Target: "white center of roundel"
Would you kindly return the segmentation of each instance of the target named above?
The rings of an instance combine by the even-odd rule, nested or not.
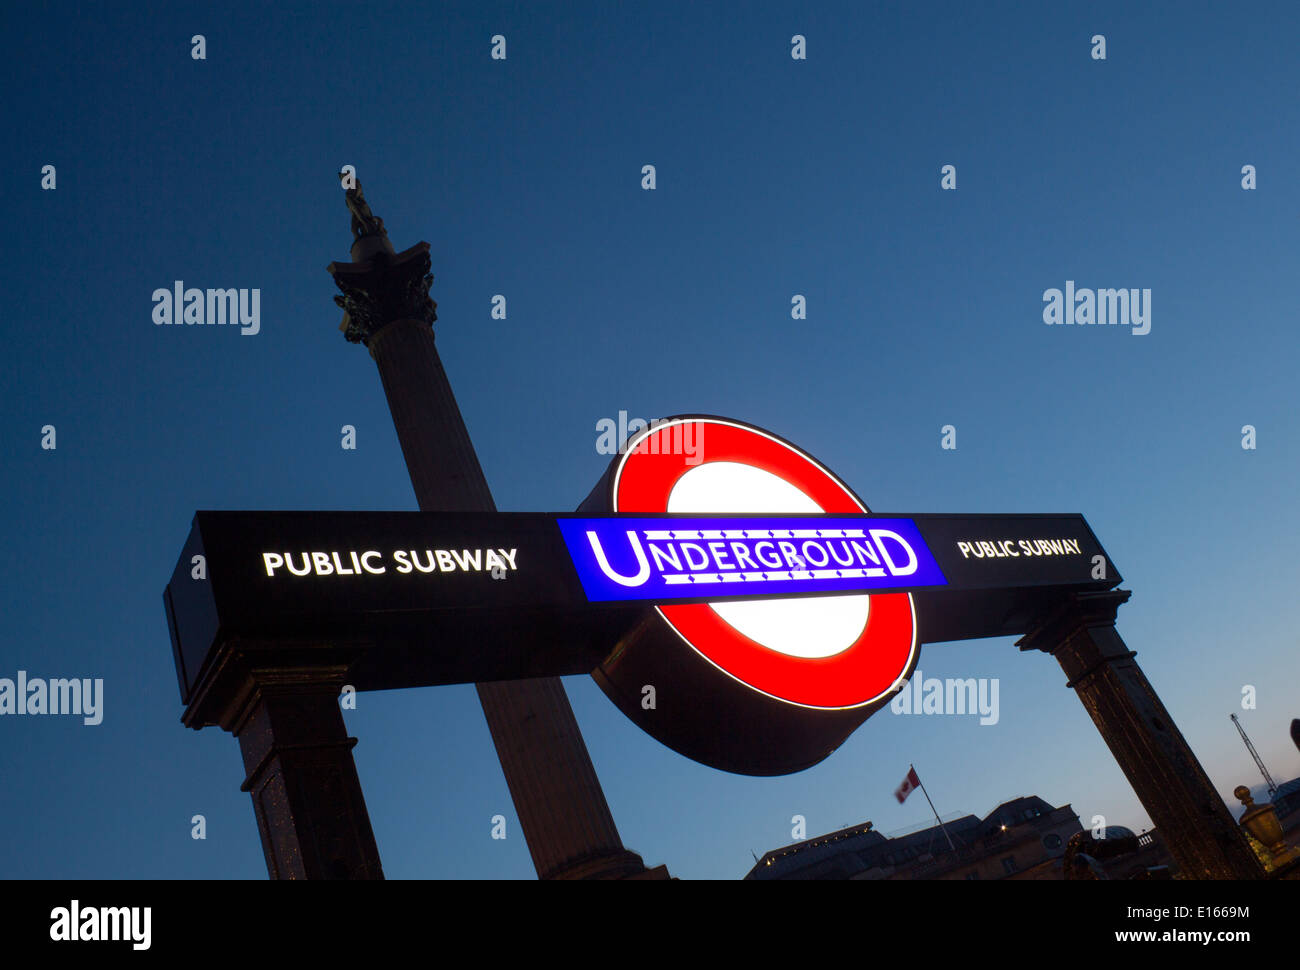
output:
[[[870,595],[833,596],[708,604],[723,620],[745,636],[767,648],[789,656],[804,658],[825,658],[843,652],[857,640],[867,623]],[[681,514],[753,514],[816,513],[825,511],[804,492],[774,474],[757,467],[737,462],[706,462],[688,470],[671,489],[666,512]]]

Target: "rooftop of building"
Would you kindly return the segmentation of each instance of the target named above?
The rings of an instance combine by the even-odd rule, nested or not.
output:
[[[1004,832],[1017,826],[1047,818],[1060,811],[1038,796],[1022,796],[1000,804],[983,818],[969,814],[890,839],[875,831],[870,822],[818,836],[765,853],[744,878],[760,880],[793,878],[797,879],[846,878],[875,867],[893,867],[920,860],[941,870],[946,862],[956,864],[965,850],[995,842]]]
[[[1280,817],[1300,809],[1300,778],[1296,778],[1279,786],[1270,800]]]

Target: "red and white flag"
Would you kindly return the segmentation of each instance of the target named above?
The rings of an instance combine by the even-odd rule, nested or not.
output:
[[[903,803],[911,792],[920,786],[919,777],[914,768],[910,768],[908,773],[904,780],[894,794],[899,803]]]

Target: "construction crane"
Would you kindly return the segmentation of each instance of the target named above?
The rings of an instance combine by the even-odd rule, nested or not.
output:
[[[1267,770],[1258,753],[1234,713],[1230,717],[1240,734],[1245,744],[1266,782],[1270,799],[1277,793],[1277,786]]]

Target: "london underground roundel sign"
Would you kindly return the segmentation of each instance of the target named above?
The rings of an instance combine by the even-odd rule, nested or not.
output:
[[[865,719],[885,704],[915,667],[918,651],[915,611],[910,592],[830,595],[800,594],[784,598],[656,604],[592,675],[616,704],[642,728],[681,753],[724,770],[753,774],[778,774],[801,770],[825,758]],[[711,416],[681,416],[660,421],[632,437],[579,511],[591,513],[800,516],[809,528],[775,532],[767,541],[726,542],[729,533],[700,531],[694,546],[716,557],[743,556],[736,573],[762,579],[820,575],[854,563],[852,541],[814,528],[819,517],[868,513],[866,505],[822,464],[780,437],[739,421]]]

